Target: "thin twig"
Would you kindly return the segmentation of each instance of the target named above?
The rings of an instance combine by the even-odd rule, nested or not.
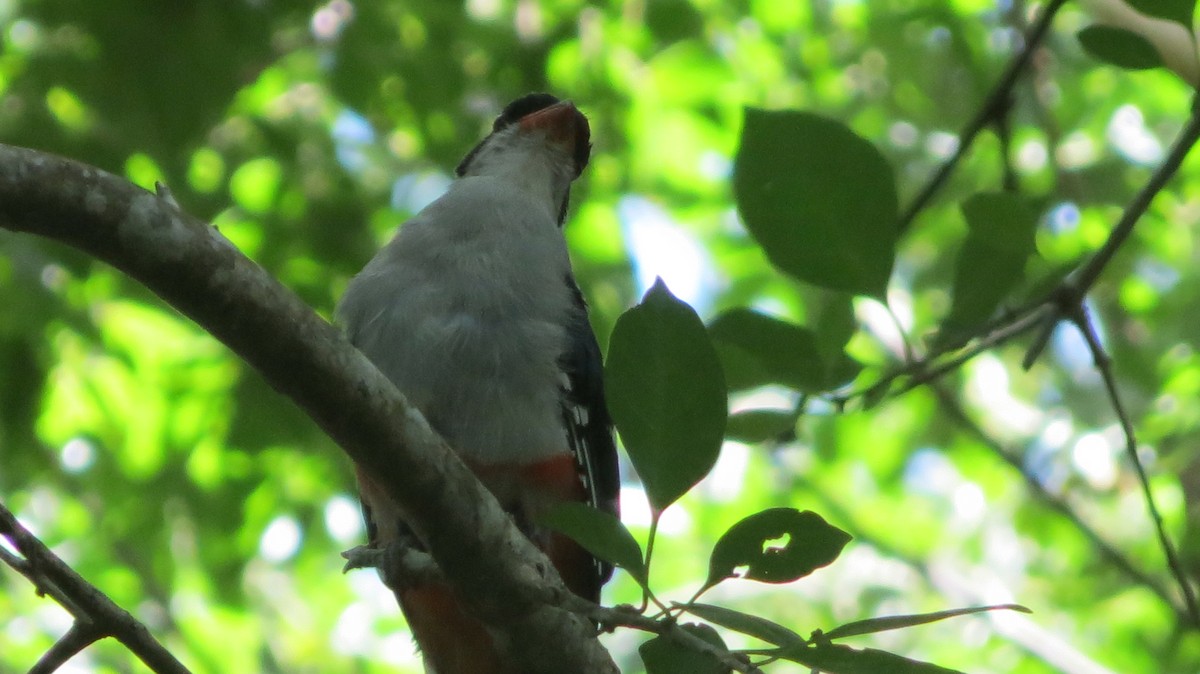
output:
[[[1174,176],[1189,152],[1200,138],[1200,96],[1193,100],[1191,115],[1164,161],[1130,203],[1104,244],[1079,272],[1074,282],[1081,296],[1090,289],[1117,251],[1127,238],[1154,198]]]
[[[27,560],[10,552],[7,548],[0,546],[0,560],[12,568],[20,573],[37,586],[38,580]]]
[[[944,375],[956,369],[979,354],[1009,341],[1042,323],[1052,309],[1047,303],[1040,303],[1009,317],[1008,322],[998,325],[947,360],[940,360],[945,353],[937,353],[920,360],[908,362],[883,375],[880,379],[865,388],[842,395],[833,400],[834,404],[858,397],[876,398],[896,380],[902,377],[909,377],[899,389],[887,392],[888,397],[895,398],[922,385],[935,381]]]
[[[104,636],[113,636],[155,672],[170,674],[190,674],[189,670],[152,637],[148,629],[94,586],[86,581],[19,523],[17,519],[4,505],[0,503],[0,534],[8,539],[25,560],[33,576],[30,580],[57,600],[60,591],[69,601],[59,603],[69,610],[79,623],[89,626],[92,641]],[[38,583],[37,578],[44,578],[58,590],[50,592],[44,584]],[[76,643],[73,637],[63,643],[63,650]]]
[[[1007,109],[1012,91],[1018,78],[1047,34],[1051,21],[1067,0],[1050,0],[1035,23],[1025,36],[1021,51],[1013,58],[977,113],[960,132],[958,146],[953,154],[941,166],[901,216],[898,225],[901,232],[905,231],[912,223],[918,213],[926,207],[934,195],[945,183],[981,131]]]
[[[1115,547],[1104,539],[1097,530],[1086,523],[1074,510],[1068,502],[1051,492],[1033,475],[1026,469],[1020,457],[1008,449],[998,440],[989,435],[977,422],[967,415],[961,404],[942,387],[931,386],[943,408],[951,417],[995,455],[1019,474],[1025,481],[1029,489],[1039,501],[1062,516],[1113,566],[1136,583],[1149,589],[1173,609],[1176,605],[1168,591],[1153,578],[1138,568]],[[1187,616],[1176,609],[1181,619]]]
[[[1136,583],[1147,588],[1174,610],[1180,620],[1188,620],[1188,615],[1177,608],[1171,594],[1150,576],[1138,568],[1078,515],[1067,501],[1052,493],[1033,475],[1025,468],[1019,456],[1005,448],[1001,442],[987,434],[979,424],[969,417],[956,399],[935,383],[930,387],[947,413],[995,455],[1022,476],[1030,490],[1040,502],[1058,513],[1090,543],[1107,562]],[[873,539],[871,544],[889,555],[904,559],[915,565],[919,565],[882,540]],[[854,519],[832,499],[825,497],[826,506],[836,506],[838,518],[847,521]],[[865,528],[851,527],[859,538]]]
[[[1117,224],[1100,249],[1070,278],[1059,287],[1056,299],[1059,306],[1059,319],[1073,316],[1078,306],[1082,306],[1082,299],[1095,283],[1132,231],[1155,197],[1175,175],[1187,155],[1200,138],[1200,95],[1193,101],[1191,115],[1163,162],[1126,208]],[[1048,322],[1023,359],[1027,366],[1038,358],[1058,320]]]
[[[916,360],[916,352],[900,318],[889,303],[884,303],[884,307],[896,331],[900,338],[900,343],[902,351],[902,361],[908,363],[912,362]]]
[[[48,650],[42,656],[27,674],[51,674],[56,671],[69,660],[92,644],[106,636],[90,623],[77,620],[68,631]]]
[[[723,665],[733,670],[747,674],[762,674],[761,670],[755,665],[741,658],[722,647],[712,644],[684,629],[673,619],[656,620],[642,614],[632,607],[608,607],[600,606],[568,592],[561,596],[559,605],[566,609],[581,614],[609,629],[619,626],[641,630],[669,638],[694,651],[710,655]]]
[[[73,616],[81,616],[86,615],[86,611],[81,607],[55,583],[39,571],[37,567],[28,560],[10,552],[4,548],[0,547],[0,560],[22,575],[34,585],[36,591],[39,596],[49,596]],[[0,536],[5,533],[0,524]]]
[[[1188,618],[1195,626],[1200,627],[1200,606],[1180,560],[1165,530],[1165,526],[1152,495],[1147,475],[1137,453],[1135,430],[1120,399],[1109,360],[1086,313],[1083,300],[1148,209],[1154,198],[1174,176],[1193,147],[1200,139],[1200,96],[1193,100],[1191,115],[1163,162],[1126,208],[1117,224],[1103,245],[1073,276],[1059,286],[1054,296],[1056,307],[1055,315],[1046,321],[1041,331],[1027,351],[1024,361],[1027,367],[1039,357],[1056,325],[1064,317],[1075,323],[1087,341],[1097,368],[1101,374],[1111,402],[1125,434],[1127,452],[1138,476],[1146,503],[1169,566],[1183,594]]]
[[[619,627],[633,628],[667,637],[694,651],[710,655],[733,670],[747,674],[762,674],[758,668],[727,650],[709,643],[678,626],[674,618],[655,619],[644,615],[641,609],[631,606],[605,607],[545,583],[530,584],[525,587],[531,601],[550,603],[587,618],[607,630]],[[394,544],[383,550],[362,545],[344,552],[342,556],[348,560],[343,570],[377,568],[392,588],[408,583],[446,583],[445,578],[432,557],[428,553],[404,544]]]
[[[1134,426],[1119,394],[1110,358],[1105,350],[1085,309],[1081,305],[1078,312],[1073,316],[1073,321],[1085,338],[1097,369],[1101,373],[1110,402],[1118,418],[1126,440],[1125,447],[1128,456],[1135,469],[1150,516],[1155,526],[1159,541],[1173,575],[1182,592],[1187,610],[1193,624],[1200,628],[1200,611],[1194,591],[1173,544],[1167,534],[1164,521],[1154,499],[1147,474],[1139,456]]]

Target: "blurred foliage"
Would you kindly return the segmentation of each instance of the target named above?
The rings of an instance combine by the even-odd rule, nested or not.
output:
[[[855,538],[837,562],[790,586],[763,588],[733,580],[713,589],[704,600],[764,616],[802,634],[873,616],[1018,600],[1034,615],[995,614],[857,638],[855,643],[974,672],[1193,672],[1200,668],[1200,641],[1155,589],[1172,587],[1100,380],[1077,333],[1064,326],[1034,370],[1022,372],[1023,340],[979,356],[934,388],[921,388],[865,411],[812,401],[798,418],[799,393],[760,371],[754,348],[786,339],[824,357],[842,350],[864,366],[855,382],[869,383],[896,362],[899,324],[921,349],[938,326],[961,320],[959,251],[996,245],[967,199],[1014,180],[1037,213],[1036,253],[1020,281],[1032,287],[1098,247],[1188,115],[1191,89],[1166,70],[1127,72],[1092,59],[1074,36],[1088,21],[1069,5],[1013,97],[1007,136],[984,133],[930,207],[899,238],[886,296],[893,316],[872,300],[831,297],[777,272],[735,215],[731,177],[746,108],[805,111],[838,120],[872,143],[895,172],[900,205],[907,204],[943,159],[1012,54],[1035,5],[974,0],[920,1],[502,0],[301,3],[242,0],[0,0],[0,141],[69,155],[149,186],[162,179],[184,208],[214,225],[326,316],[349,278],[400,223],[441,191],[453,167],[507,100],[534,89],[574,98],[593,122],[594,159],[575,196],[567,235],[602,346],[619,316],[659,275],[709,323],[726,309],[754,310],[726,323],[717,356],[744,364],[729,430],[745,441],[785,434],[783,443],[726,442],[713,473],[661,516],[652,575],[659,596],[684,601],[705,577],[712,543],[746,514],[775,506],[814,511]],[[205,334],[113,270],[61,246],[0,231],[0,497],[83,575],[137,615],[197,672],[421,671],[395,606],[368,571],[341,576],[338,551],[361,542],[350,466],[314,425]],[[1200,335],[1190,314],[1200,305],[1200,165],[1193,159],[1155,202],[1090,297],[1137,429],[1159,504],[1191,570],[1200,569]],[[24,671],[68,627],[67,614],[7,570],[0,575],[0,671]],[[77,658],[78,671],[143,671],[121,647],[104,642]],[[624,522],[644,539],[651,512],[628,469]],[[606,636],[624,671],[639,672],[638,634]],[[1125,572],[1061,512],[1065,506],[1145,577]],[[621,573],[605,595],[610,602],[638,602],[638,584]],[[756,321],[773,326],[759,341],[744,327]],[[791,157],[818,170],[831,157]]]

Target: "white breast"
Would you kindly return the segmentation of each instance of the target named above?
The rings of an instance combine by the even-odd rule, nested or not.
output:
[[[565,346],[567,317],[575,310],[568,284],[569,262],[555,212],[510,183],[491,177],[474,177],[457,180],[448,193],[403,226],[400,232],[351,283],[338,308],[338,316],[353,341],[422,411],[433,425],[463,457],[479,463],[526,462],[568,451],[561,419],[559,358]]]

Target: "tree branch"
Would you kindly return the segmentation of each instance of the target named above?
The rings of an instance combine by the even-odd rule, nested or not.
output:
[[[105,636],[93,625],[87,622],[77,621],[71,627],[30,669],[28,674],[50,674],[56,671],[69,660],[89,646]]]
[[[1200,627],[1200,608],[1193,588],[1177,552],[1166,531],[1164,520],[1155,502],[1147,474],[1138,453],[1135,429],[1118,391],[1111,360],[1104,348],[1086,311],[1082,305],[1072,319],[1085,338],[1097,369],[1101,373],[1110,402],[1119,420],[1125,439],[1126,453],[1135,470],[1152,521],[1169,567],[1182,593],[1188,614],[1194,627]]]
[[[1181,620],[1187,616],[1178,609],[1170,593],[1149,575],[1138,568],[1114,546],[1107,541],[1074,510],[1068,501],[1048,490],[1039,479],[1026,468],[1020,455],[1004,446],[1002,442],[988,434],[962,407],[960,403],[943,388],[935,384],[931,387],[944,411],[965,430],[971,434],[993,454],[1008,465],[1022,477],[1029,489],[1039,501],[1066,519],[1090,544],[1105,560],[1132,581],[1147,588],[1173,609]]]
[[[1071,318],[1082,307],[1084,298],[1148,209],[1154,198],[1174,176],[1189,152],[1200,139],[1200,95],[1193,99],[1191,114],[1185,126],[1176,139],[1166,158],[1126,208],[1115,227],[1099,250],[1079,269],[1051,293],[1047,300],[1057,305],[1057,315],[1047,322],[1038,338],[1033,342],[1024,359],[1024,364],[1027,369],[1036,361],[1058,322],[1064,318]]]
[[[1075,280],[1080,297],[1089,290],[1120,247],[1132,232],[1139,219],[1148,209],[1154,198],[1174,176],[1189,152],[1200,138],[1200,95],[1192,103],[1191,115],[1163,162],[1131,202],[1103,245],[1081,270]]]
[[[1041,354],[1053,330],[1064,317],[1070,318],[1084,334],[1126,438],[1126,451],[1134,467],[1162,549],[1184,599],[1185,611],[1178,614],[1180,618],[1200,627],[1200,604],[1176,550],[1166,533],[1164,523],[1153,497],[1145,470],[1137,453],[1135,431],[1117,391],[1110,361],[1086,316],[1083,299],[1159,192],[1175,174],[1190,150],[1200,138],[1200,100],[1198,96],[1189,119],[1163,163],[1126,209],[1105,243],[1074,275],[1058,285],[1042,299],[1010,315],[1004,320],[983,327],[975,342],[948,360],[939,362],[944,354],[937,353],[916,361],[909,360],[864,389],[840,396],[835,400],[841,402],[860,395],[869,400],[885,396],[896,397],[923,384],[932,384],[944,405],[953,403],[936,384],[936,380],[982,352],[999,345],[1035,327],[1041,327],[1028,348],[1022,365],[1028,370]],[[955,415],[1025,477],[1032,491],[1071,521],[1111,563],[1174,607],[1175,603],[1165,590],[1121,555],[1075,515],[1068,505],[1047,492],[1038,481],[1026,473],[1020,462],[990,440],[959,409]],[[909,379],[898,390],[890,391],[893,381],[906,375]]]
[[[0,227],[42,235],[73,245],[109,263],[139,281],[212,334],[259,371],[276,390],[292,399],[388,492],[409,517],[411,526],[472,611],[513,645],[512,655],[527,672],[616,672],[616,667],[585,620],[557,606],[529,602],[526,588],[541,581],[562,585],[550,563],[517,528],[492,496],[390,382],[332,326],[247,258],[210,226],[176,209],[166,200],[97,169],[34,151],[0,145]]]
[[[681,628],[673,617],[657,619],[649,617],[631,606],[606,607],[587,600],[561,588],[546,583],[528,587],[534,594],[532,600],[559,606],[609,630],[618,627],[626,627],[668,637],[692,650],[709,655],[732,670],[746,674],[762,674],[760,669],[726,649],[716,646]],[[389,587],[395,583],[416,579],[420,582],[444,582],[445,578],[429,554],[402,544],[394,544],[383,550],[360,546],[341,553],[348,560],[344,570],[376,567],[388,581]]]
[[[50,594],[77,619],[73,627],[32,667],[31,672],[50,672],[91,643],[106,636],[113,636],[147,665],[152,671],[167,674],[188,674],[189,670],[151,636],[146,627],[95,587],[81,577],[18,522],[17,518],[0,503],[0,534],[9,540],[24,559],[20,560],[7,552],[3,559],[33,582],[38,591]]]
[[[831,401],[836,405],[844,405],[847,401],[859,397],[869,400],[878,400],[884,397],[896,398],[920,386],[935,382],[945,375],[957,369],[976,356],[1005,343],[1044,323],[1052,308],[1043,302],[1010,314],[1002,323],[985,325],[977,335],[970,337],[966,345],[957,349],[953,356],[946,358],[947,352],[939,351],[914,361],[912,351],[905,340],[905,353],[900,355],[904,362],[882,375],[878,380],[866,387],[836,396]],[[908,377],[897,389],[892,389],[892,384],[903,377]]]
[[[901,232],[905,231],[947,180],[979,134],[988,124],[1002,116],[1008,108],[1012,91],[1020,75],[1045,37],[1054,17],[1067,0],[1049,0],[1037,21],[1025,36],[1021,51],[1011,60],[1000,79],[989,93],[980,109],[959,134],[958,146],[952,156],[944,162],[900,217],[898,226]]]

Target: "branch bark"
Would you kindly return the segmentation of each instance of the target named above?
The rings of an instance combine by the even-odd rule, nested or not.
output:
[[[49,594],[75,617],[74,625],[30,670],[30,674],[53,672],[69,659],[95,641],[108,636],[116,638],[154,672],[162,674],[190,674],[189,670],[152,637],[144,625],[81,577],[19,523],[12,513],[0,504],[0,535],[8,539],[20,554],[20,558],[6,552],[4,561],[27,577],[41,593]]]
[[[547,582],[562,584],[550,563],[519,531],[493,497],[391,383],[332,326],[240,252],[214,228],[180,211],[171,202],[96,168],[31,150],[0,145],[0,227],[49,237],[81,249],[125,272],[210,332],[261,373],[276,390],[292,399],[359,465],[369,472],[410,516],[412,526],[442,570],[474,612],[513,646],[513,655],[527,672],[617,672],[616,667],[585,619],[559,607],[530,600],[537,594],[526,589]]]

